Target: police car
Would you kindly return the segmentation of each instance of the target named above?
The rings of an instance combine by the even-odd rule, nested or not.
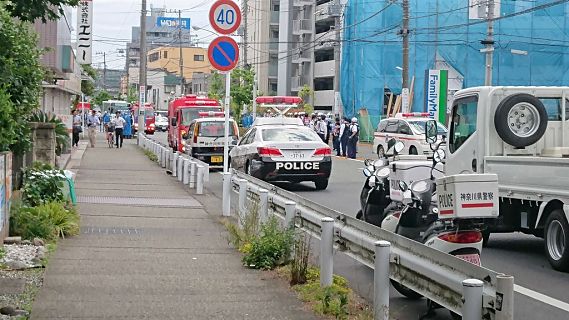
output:
[[[230,153],[230,160],[232,168],[243,171],[257,178],[268,181],[287,181],[291,182],[314,181],[317,190],[322,190],[327,188],[332,166],[331,153],[330,147],[324,143],[314,131],[303,125],[302,121],[298,118],[274,117],[276,118],[257,118],[250,129],[241,139],[238,145],[233,148]]]
[[[425,125],[428,120],[433,120],[429,117],[429,113],[399,113],[394,117],[381,120],[374,135],[373,149],[380,157],[388,150],[387,141],[392,138],[403,141],[406,147],[400,154],[425,155],[429,156],[433,153],[429,145],[425,140]],[[447,135],[447,129],[440,123],[438,123],[438,131],[440,138]]]
[[[207,116],[193,120],[190,124],[184,148],[187,153],[193,157],[205,162],[213,166],[221,166],[223,163],[223,159],[225,140],[225,121],[223,112],[200,112],[198,116]],[[237,142],[239,137],[239,133],[237,125],[233,119],[229,119],[229,144],[230,150]]]

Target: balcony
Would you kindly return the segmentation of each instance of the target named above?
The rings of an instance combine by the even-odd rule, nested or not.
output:
[[[278,25],[279,24],[280,16],[279,18],[280,12],[278,11],[271,11],[270,14],[270,24]]]
[[[330,77],[334,77],[335,73],[335,60],[331,60],[329,61],[318,62],[314,64],[314,77],[317,78]]]
[[[275,38],[270,38],[269,41],[269,51],[272,52],[277,52],[279,47],[279,39]]]
[[[304,85],[309,85],[309,84],[305,77],[300,76],[296,76],[291,78],[291,91],[298,91],[304,87]]]
[[[334,90],[323,90],[321,91],[314,91],[314,106],[334,106],[335,101],[335,97]]]
[[[314,4],[314,1],[312,0],[293,0],[293,6],[298,7],[300,7],[309,6]]]
[[[328,48],[333,48],[334,46],[335,41],[336,37],[335,31],[332,30],[332,31],[324,33],[316,34],[315,37],[315,50],[323,49]]]
[[[295,49],[294,53],[292,57],[292,63],[297,63],[297,64],[305,62],[311,62],[312,60],[312,54],[309,50]]]
[[[297,34],[298,35],[300,34],[311,33],[313,32],[314,24],[312,20],[304,19],[302,20],[294,20],[293,23],[293,31],[292,29],[293,34]]]
[[[271,78],[277,78],[278,76],[278,67],[277,63],[270,63],[268,69],[268,77]]]
[[[335,4],[331,2],[329,2],[324,4],[316,6],[315,17],[316,21],[317,21],[325,19],[334,18],[340,16],[341,16],[341,12],[342,10],[341,6]]]

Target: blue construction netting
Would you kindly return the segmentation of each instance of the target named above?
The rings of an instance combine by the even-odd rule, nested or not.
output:
[[[382,114],[385,88],[398,95],[401,91],[402,46],[400,32],[402,17],[401,1],[377,0],[349,0],[345,13],[341,79],[341,91],[345,114],[349,117],[356,115],[360,109],[366,108],[371,116]],[[495,22],[495,45],[493,71],[493,85],[521,85],[552,86],[567,85],[569,81],[569,4],[563,3],[544,8],[539,7],[556,1],[550,0],[519,1],[511,0],[497,1],[501,15]],[[450,66],[459,76],[453,79],[449,72],[449,82],[461,78],[463,88],[484,85],[485,55],[479,51],[485,47],[479,42],[486,37],[486,22],[482,19],[472,19],[473,9],[469,7],[469,0],[410,0],[410,59],[409,81],[415,76],[413,111],[423,111],[425,107],[425,70]],[[487,1],[479,0],[483,5]]]

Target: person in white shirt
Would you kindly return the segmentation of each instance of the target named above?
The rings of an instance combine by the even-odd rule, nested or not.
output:
[[[321,115],[318,119],[316,123],[316,131],[324,143],[326,143],[326,140],[328,128],[325,115]]]
[[[123,134],[124,127],[126,122],[124,118],[121,116],[121,112],[117,110],[116,115],[116,116],[112,121],[112,122],[115,128],[116,146],[118,148],[122,148],[123,140],[124,139]]]

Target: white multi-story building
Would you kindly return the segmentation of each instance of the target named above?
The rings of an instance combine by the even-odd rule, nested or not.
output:
[[[341,7],[336,0],[248,0],[249,8],[248,12],[247,63],[255,67],[259,91],[264,94],[295,95],[306,85],[314,91],[313,100],[308,101],[314,105],[315,110],[332,111],[334,107],[335,98],[335,90],[334,86],[336,70],[334,47],[341,45],[336,39],[335,18],[340,16]]]

